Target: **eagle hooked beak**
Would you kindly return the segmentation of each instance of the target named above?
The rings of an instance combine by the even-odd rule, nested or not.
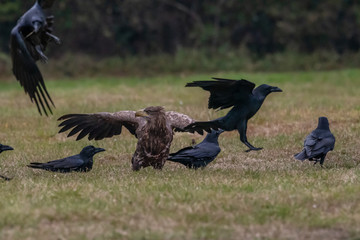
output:
[[[149,117],[149,115],[145,112],[146,111],[140,110],[135,113],[135,117]]]

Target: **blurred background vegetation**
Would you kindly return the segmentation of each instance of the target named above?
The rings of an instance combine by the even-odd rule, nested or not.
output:
[[[58,0],[48,12],[55,16],[55,34],[63,40],[62,46],[50,48],[47,54],[51,59],[45,71],[66,76],[108,74],[122,75],[131,74],[141,75],[146,74],[189,72],[227,71],[275,71],[331,69],[359,66],[360,30],[360,2],[355,0],[304,0],[300,1],[260,0],[247,1],[239,0],[120,0],[105,1],[100,0]],[[33,0],[0,0],[0,75],[11,74],[8,45],[10,32],[17,20],[34,2]]]

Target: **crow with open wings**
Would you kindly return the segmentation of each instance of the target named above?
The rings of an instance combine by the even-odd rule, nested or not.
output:
[[[223,117],[211,121],[195,122],[183,129],[189,132],[197,132],[203,135],[203,130],[204,130],[210,133],[212,128],[215,130],[222,129],[226,131],[238,130],[240,135],[240,139],[249,149],[246,151],[259,150],[263,149],[255,147],[248,142],[246,134],[248,120],[254,116],[260,108],[268,95],[273,92],[283,92],[280,88],[273,86],[263,84],[255,88],[255,84],[249,81],[243,79],[241,80],[234,80],[217,78],[213,78],[215,81],[195,81],[187,84],[186,87],[200,87],[205,90],[210,92],[208,104],[208,109],[225,109],[231,107],[233,108]]]
[[[48,116],[47,109],[51,114],[52,112],[50,105],[55,106],[47,90],[41,72],[35,62],[39,60],[46,62],[48,58],[45,56],[44,52],[49,42],[55,42],[56,44],[60,44],[60,39],[52,34],[52,26],[54,22],[54,16],[45,16],[44,9],[50,8],[55,0],[37,0],[35,4],[19,19],[16,26],[12,29],[10,39],[10,48],[14,75],[29,96],[31,101],[35,103],[40,114],[44,113]]]
[[[62,116],[57,120],[63,120],[58,127],[62,127],[59,132],[63,132],[73,128],[68,135],[68,137],[72,136],[78,133],[77,140],[81,139],[87,135],[89,140],[99,140],[121,134],[122,130],[122,126],[126,127],[138,140],[135,153],[132,158],[132,169],[136,171],[146,167],[151,166],[156,169],[162,169],[168,157],[171,143],[173,139],[173,130],[177,129],[181,129],[195,121],[188,116],[177,112],[171,111],[165,112],[164,108],[159,106],[150,106],[141,111],[121,111],[113,113],[106,112],[90,114],[70,114]]]

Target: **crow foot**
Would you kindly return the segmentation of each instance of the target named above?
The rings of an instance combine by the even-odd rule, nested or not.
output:
[[[261,150],[264,148],[260,148],[252,147],[254,148],[250,148],[244,152],[257,151]]]
[[[52,34],[48,32],[46,32],[46,34],[51,40],[55,42],[55,44],[60,45],[61,44],[61,40],[59,38]]]

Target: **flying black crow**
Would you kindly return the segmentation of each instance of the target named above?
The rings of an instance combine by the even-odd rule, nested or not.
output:
[[[2,151],[14,150],[12,147],[5,145],[0,144],[0,153],[4,152]],[[12,179],[1,175],[0,174],[0,178],[1,178],[7,181],[11,180]]]
[[[28,165],[28,167],[47,170],[49,171],[58,172],[72,172],[70,171],[86,172],[91,170],[93,165],[93,156],[97,153],[105,151],[105,149],[101,148],[96,148],[93,146],[88,146],[82,149],[82,150],[79,154],[61,159],[47,162],[48,163],[43,163],[33,162]]]
[[[173,139],[173,130],[183,128],[194,121],[188,116],[177,112],[171,111],[165,112],[164,108],[160,106],[152,106],[140,111],[121,111],[113,113],[104,112],[91,114],[70,114],[62,116],[57,120],[64,120],[59,126],[63,128],[58,132],[63,132],[73,128],[68,135],[68,137],[72,136],[78,133],[77,140],[81,139],[87,135],[89,140],[99,140],[121,134],[122,130],[122,126],[126,127],[138,140],[135,152],[132,158],[132,169],[136,171],[143,167],[151,166],[156,169],[161,169],[165,163],[169,153],[171,143]]]
[[[335,138],[331,132],[329,128],[329,123],[327,117],[320,117],[318,121],[318,125],[316,129],[309,134],[306,138],[304,142],[304,149],[300,153],[293,155],[297,159],[303,161],[307,159],[310,161],[315,161],[314,165],[319,161],[321,166],[323,165],[325,158],[328,152],[334,149],[335,142]]]
[[[210,134],[209,132],[202,142],[194,146],[187,147],[182,149],[177,152],[170,154],[168,160],[175,162],[181,163],[187,167],[196,169],[202,167],[202,168],[206,167],[209,163],[213,161],[220,152],[221,150],[218,143],[218,138],[221,133],[225,131],[219,129],[218,131],[212,130]]]
[[[54,22],[54,16],[46,16],[43,10],[52,6],[54,0],[37,0],[35,4],[19,19],[15,27],[12,29],[10,39],[10,48],[14,75],[29,96],[31,101],[35,103],[40,114],[43,112],[48,115],[46,108],[52,113],[52,112],[49,102],[54,106],[54,104],[47,90],[41,73],[35,62],[41,60],[45,62],[49,59],[45,56],[44,52],[49,42],[55,42],[56,44],[60,44],[60,39],[52,34],[52,26]]]
[[[233,107],[225,116],[211,121],[197,122],[191,124],[183,129],[184,130],[190,132],[197,132],[203,135],[203,130],[211,133],[211,129],[217,130],[222,129],[226,131],[238,130],[240,135],[240,139],[249,149],[246,151],[256,150],[260,150],[263,148],[256,148],[248,142],[246,134],[248,120],[255,115],[262,105],[267,95],[273,92],[283,92],[280,88],[273,86],[263,84],[255,88],[255,84],[249,81],[243,79],[241,80],[235,80],[216,78],[212,78],[216,81],[195,81],[187,84],[186,87],[200,87],[210,92],[210,95],[208,103],[208,108],[217,109],[221,110],[226,108]]]

